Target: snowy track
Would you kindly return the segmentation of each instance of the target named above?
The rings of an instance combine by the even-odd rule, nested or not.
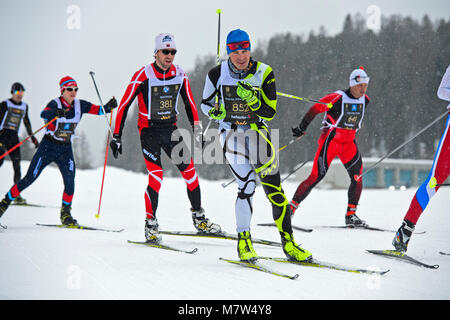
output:
[[[289,274],[300,274],[299,279],[293,281],[221,262],[218,257],[237,258],[235,241],[162,235],[165,243],[184,249],[198,248],[198,252],[190,255],[126,243],[128,239],[144,240],[144,193],[148,176],[107,167],[102,207],[99,221],[95,217],[97,208],[102,169],[77,171],[73,215],[83,225],[112,229],[126,229],[120,233],[115,233],[40,227],[36,223],[59,223],[59,208],[10,207],[0,221],[9,228],[0,230],[0,299],[238,299],[244,290],[248,299],[450,299],[450,258],[438,253],[450,251],[449,214],[450,188],[441,188],[419,221],[418,228],[427,233],[414,235],[410,243],[408,254],[430,264],[440,264],[440,269],[430,270],[366,253],[366,249],[392,249],[391,242],[393,233],[362,230],[316,229],[310,233],[295,231],[296,241],[312,252],[317,259],[363,268],[390,270],[385,276],[353,274],[331,270],[268,262],[276,269]],[[398,228],[415,190],[395,191],[365,189],[362,194],[358,215],[374,226],[392,229]],[[346,204],[346,190],[314,190],[292,221],[299,226],[338,225],[343,223]],[[183,179],[165,177],[163,182],[157,216],[162,230],[194,230]],[[237,187],[233,184],[224,190],[219,183],[201,179],[202,201],[208,217],[221,225],[223,230],[234,234],[235,225],[234,206]],[[29,202],[58,206],[62,191],[62,180],[56,167],[48,167],[31,187],[22,194]],[[262,190],[259,186],[255,192],[252,236],[274,241],[280,241],[276,228],[258,227],[256,224],[271,221],[271,210]],[[280,248],[255,244],[255,249],[260,256],[284,256]],[[11,164],[6,163],[0,172],[0,195],[8,191],[11,172],[5,169]],[[296,188],[296,182],[282,184],[289,199]],[[29,163],[24,161],[22,166],[25,171]]]

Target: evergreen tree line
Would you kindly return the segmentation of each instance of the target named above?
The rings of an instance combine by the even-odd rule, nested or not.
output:
[[[288,33],[275,35],[264,43],[252,44],[252,57],[270,65],[274,70],[277,86],[277,91],[314,99],[318,99],[339,89],[347,89],[349,75],[353,69],[363,66],[371,79],[367,94],[371,100],[356,139],[363,157],[382,157],[420,130],[445,111],[445,103],[437,98],[436,94],[439,83],[449,63],[450,51],[450,21],[431,22],[427,15],[420,22],[408,17],[393,16],[382,18],[381,29],[375,33],[365,27],[365,19],[361,15],[349,16],[345,19],[342,32],[330,37],[322,27],[318,33],[312,32],[307,36]],[[108,163],[131,171],[146,172],[137,129],[137,105],[132,105],[123,134],[123,154],[116,160],[109,156]],[[287,173],[300,162],[314,159],[323,115],[318,115],[311,124],[303,138],[280,153],[281,173]],[[279,96],[277,106],[277,115],[269,124],[269,129],[279,129],[280,147],[292,139],[291,128],[297,125],[312,104]],[[392,156],[393,158],[432,159],[443,130],[442,120]],[[198,57],[193,69],[188,74],[201,121],[205,128],[209,120],[200,109],[205,78],[208,72],[216,64],[216,57],[212,54]],[[202,178],[215,179],[232,177],[229,168],[224,164],[207,165],[199,164],[196,169]],[[178,175],[176,168],[163,156],[164,176]],[[183,106],[179,106],[180,114],[177,126],[190,129]],[[218,128],[214,122],[211,128]],[[258,35],[249,35],[254,39]]]

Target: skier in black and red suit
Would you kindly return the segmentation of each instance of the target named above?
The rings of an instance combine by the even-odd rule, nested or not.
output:
[[[201,131],[197,108],[194,101],[187,75],[180,66],[172,64],[177,52],[173,35],[165,33],[158,35],[155,39],[155,47],[154,52],[155,62],[140,68],[133,76],[119,105],[111,147],[115,159],[122,150],[121,136],[128,110],[133,101],[137,96],[139,109],[138,126],[143,154],[148,172],[149,181],[144,195],[146,212],[145,227],[145,237],[148,242],[157,243],[161,241],[156,215],[159,193],[163,178],[163,171],[161,161],[161,155],[162,149],[174,161],[186,183],[188,196],[191,206],[192,218],[196,229],[201,232],[219,232],[221,227],[205,217],[204,210],[201,206],[201,195],[198,177],[191,157],[184,152],[189,152],[181,136],[177,141],[172,141],[172,135],[177,129],[178,102],[181,97],[185,105],[186,112],[193,130],[197,133]],[[180,142],[183,161],[177,161],[172,154],[174,147],[180,148]]]
[[[352,71],[349,80],[349,88],[344,91],[340,90],[325,96],[319,100],[330,105],[318,104],[313,105],[303,118],[298,127],[292,129],[293,137],[300,137],[305,134],[307,127],[317,114],[325,112],[321,134],[318,141],[319,146],[315,156],[312,171],[308,178],[299,185],[290,203],[293,214],[310,192],[325,176],[333,159],[338,156],[344,165],[351,180],[348,192],[348,204],[344,223],[349,226],[362,227],[367,224],[355,214],[362,190],[362,180],[360,176],[362,172],[362,159],[355,140],[355,136],[361,125],[364,115],[365,109],[370,101],[366,93],[368,87],[369,79],[364,69],[361,67]]]

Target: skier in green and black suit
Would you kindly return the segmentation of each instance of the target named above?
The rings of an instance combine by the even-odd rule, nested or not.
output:
[[[211,69],[206,78],[203,94],[202,111],[212,119],[219,122],[220,138],[224,154],[229,164],[230,168],[238,183],[238,192],[235,208],[238,239],[238,253],[241,260],[249,261],[256,259],[257,255],[252,245],[250,230],[251,219],[253,210],[252,200],[256,184],[256,173],[260,178],[266,195],[272,206],[273,217],[280,233],[284,252],[288,258],[300,261],[306,260],[312,257],[311,253],[299,247],[294,241],[291,223],[289,203],[281,186],[278,160],[275,148],[271,140],[266,122],[272,120],[276,113],[276,91],[274,74],[271,67],[261,62],[253,60],[250,53],[251,46],[248,34],[244,31],[238,29],[230,32],[227,37],[227,51],[230,59]],[[217,95],[219,103],[216,107],[215,100]]]

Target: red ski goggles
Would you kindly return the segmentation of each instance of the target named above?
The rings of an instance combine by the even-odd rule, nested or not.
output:
[[[239,49],[246,50],[248,50],[250,47],[250,41],[242,41],[240,42],[236,42],[227,44],[228,49],[232,51],[235,51]]]

